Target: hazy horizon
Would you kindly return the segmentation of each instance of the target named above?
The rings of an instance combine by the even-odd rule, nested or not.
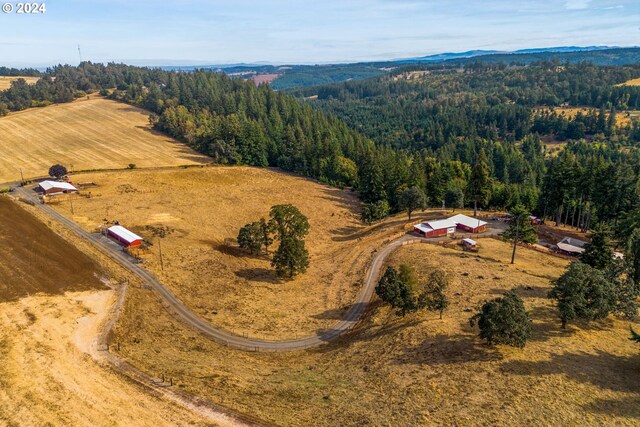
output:
[[[331,0],[313,3],[288,0],[265,2],[250,0],[241,4],[202,0],[182,0],[169,4],[158,4],[149,0],[96,0],[89,3],[79,0],[59,0],[46,3],[47,11],[41,15],[0,14],[0,56],[4,65],[41,67],[61,63],[77,64],[80,59],[78,44],[83,59],[98,62],[124,62],[142,65],[196,65],[245,63],[312,64],[381,61],[443,53],[482,50],[511,51],[521,49],[566,46],[610,46],[631,47],[639,44],[640,2],[627,0],[516,1],[492,0],[480,3],[459,1],[437,2],[430,0],[361,0],[343,1]]]

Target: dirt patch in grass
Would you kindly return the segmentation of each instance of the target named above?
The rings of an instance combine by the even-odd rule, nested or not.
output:
[[[0,303],[0,394],[0,425],[53,425],[85,425],[98,426],[131,425],[142,426],[211,425],[189,411],[160,398],[147,394],[143,389],[110,370],[95,363],[87,354],[99,327],[113,301],[113,290],[70,292],[65,294],[28,296],[16,301]]]
[[[311,351],[288,353],[246,353],[217,345],[186,329],[168,314],[151,291],[134,288],[114,338],[122,342],[121,353],[130,360],[150,373],[168,371],[184,389],[280,425],[596,425],[637,425],[640,415],[637,409],[640,398],[638,345],[629,341],[628,322],[612,318],[605,322],[561,329],[554,306],[546,297],[550,279],[560,276],[566,265],[566,260],[521,248],[515,266],[509,265],[511,245],[492,239],[480,239],[480,253],[468,254],[456,249],[422,244],[403,247],[390,258],[391,264],[408,263],[416,268],[418,276],[423,279],[435,268],[443,268],[451,277],[450,306],[441,322],[437,313],[424,312],[400,318],[378,303],[371,309],[367,318],[353,333],[328,345]],[[500,346],[489,347],[482,343],[467,323],[473,309],[513,288],[521,295],[534,320],[534,336],[523,350]]]
[[[75,102],[25,110],[0,118],[0,151],[0,182],[20,180],[20,168],[26,178],[46,176],[51,165],[57,163],[65,164],[69,170],[125,168],[131,163],[139,167],[151,167],[202,164],[211,161],[207,157],[196,153],[185,145],[163,134],[153,131],[148,122],[148,112],[128,105],[94,96],[89,99],[80,99]]]

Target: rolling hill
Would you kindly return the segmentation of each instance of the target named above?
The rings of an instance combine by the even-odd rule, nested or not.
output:
[[[92,97],[65,104],[59,104],[37,109],[29,109],[0,118],[0,153],[0,183],[19,180],[21,168],[25,178],[47,175],[49,166],[55,163],[65,164],[70,171],[73,164],[73,170],[126,168],[130,163],[140,167],[154,167],[201,164],[208,162],[208,158],[193,151],[185,145],[151,129],[148,120],[148,113],[141,109],[98,97]]]

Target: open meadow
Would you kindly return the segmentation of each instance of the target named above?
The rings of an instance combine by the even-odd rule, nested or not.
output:
[[[631,86],[640,86],[640,78],[634,78],[636,79],[632,79],[618,85],[619,86],[624,86],[622,85]]]
[[[546,296],[551,280],[559,276],[567,264],[566,260],[524,248],[519,249],[516,266],[509,265],[511,245],[487,237],[480,240],[480,251],[477,255],[429,244],[407,245],[389,259],[389,264],[411,263],[422,281],[435,268],[443,268],[452,280],[448,294],[451,304],[440,321],[437,313],[421,312],[401,318],[377,302],[357,329],[333,343],[310,351],[283,353],[254,353],[237,351],[219,345],[186,328],[169,314],[150,290],[133,288],[112,340],[121,343],[121,354],[136,365],[151,373],[166,372],[175,378],[178,387],[279,425],[534,425],[542,423],[552,425],[637,425],[640,415],[640,387],[637,380],[640,364],[638,345],[629,341],[629,323],[615,318],[590,325],[571,325],[563,331],[553,304]],[[490,347],[481,342],[467,321],[484,301],[497,297],[513,287],[522,298],[535,323],[533,337],[522,350],[504,346]]]
[[[145,268],[152,272],[184,303],[214,325],[255,338],[285,339],[309,335],[332,326],[355,300],[360,290],[366,269],[374,253],[392,233],[402,232],[402,228],[366,227],[359,221],[356,194],[275,170],[245,167],[206,167],[157,171],[126,171],[82,174],[82,180],[94,182],[98,186],[85,189],[92,198],[74,197],[70,202],[66,196],[51,205],[90,231],[96,230],[105,220],[118,222],[152,243],[151,249],[142,254]],[[306,243],[310,256],[310,269],[293,280],[278,280],[268,259],[265,255],[253,256],[239,249],[235,241],[240,227],[263,216],[267,218],[271,205],[292,203],[309,218],[311,228]],[[153,236],[156,229],[169,229],[164,238]],[[160,250],[163,258],[163,267],[160,262]]]
[[[36,83],[39,79],[39,77],[21,76],[0,76],[0,91],[5,90],[11,87],[11,83],[16,80],[20,79],[24,79],[27,84],[32,84]]]
[[[105,268],[40,222],[16,203],[0,195],[0,426],[34,426],[83,425],[102,426],[125,425],[156,426],[186,425],[205,426],[206,422],[189,411],[162,399],[151,395],[114,372],[96,363],[88,354],[95,350],[94,342],[114,303],[115,293],[102,283],[112,278]]]
[[[94,96],[65,104],[57,104],[41,108],[32,108],[0,118],[0,183],[19,180],[21,168],[25,178],[47,176],[50,165],[61,162],[70,170],[126,168],[130,163],[140,167],[152,167],[203,164],[211,161],[207,157],[197,153],[185,145],[163,134],[153,131],[148,121],[148,112],[125,104]]]
[[[570,119],[575,117],[579,112],[585,115],[591,111],[594,111],[598,112],[597,109],[592,108],[580,107],[553,107],[551,109],[560,115],[564,115],[565,117]],[[624,110],[616,112],[616,125],[622,127],[630,125],[634,119],[640,118],[640,111],[634,110]],[[608,119],[609,113],[607,110],[606,116]]]

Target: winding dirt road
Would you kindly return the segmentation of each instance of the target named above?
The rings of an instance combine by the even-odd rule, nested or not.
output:
[[[412,241],[421,240],[407,234],[391,242],[377,253],[368,271],[363,288],[356,301],[345,314],[342,320],[328,330],[318,334],[293,340],[273,341],[243,337],[217,327],[204,320],[187,307],[150,273],[138,265],[132,262],[131,258],[119,250],[114,249],[113,243],[107,238],[99,234],[93,234],[86,231],[73,221],[46,205],[41,203],[35,194],[23,187],[16,188],[16,192],[26,199],[34,203],[34,206],[65,226],[80,237],[91,243],[97,248],[147,283],[185,323],[217,342],[235,348],[248,351],[285,351],[300,350],[320,345],[336,338],[353,328],[363,316],[372,297],[383,264],[388,255],[397,248]]]

